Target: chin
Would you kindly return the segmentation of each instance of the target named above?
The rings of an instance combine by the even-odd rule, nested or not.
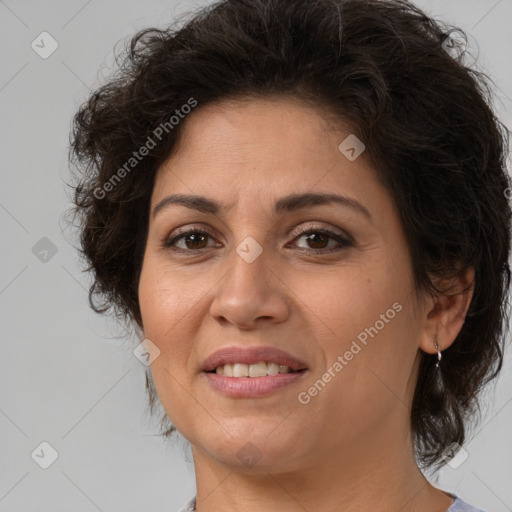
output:
[[[303,436],[298,432],[294,435],[289,431],[283,431],[277,432],[275,421],[263,421],[256,424],[255,420],[241,421],[237,419],[236,425],[223,423],[224,430],[216,430],[215,435],[199,436],[204,439],[198,439],[201,449],[211,457],[226,465],[251,472],[258,472],[265,471],[272,472],[289,470],[296,466],[296,462],[299,456],[298,446],[303,453],[305,447]],[[282,434],[287,434],[285,438]]]

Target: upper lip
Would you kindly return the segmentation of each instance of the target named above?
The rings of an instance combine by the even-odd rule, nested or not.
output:
[[[270,346],[247,347],[231,346],[227,346],[215,352],[205,359],[200,370],[207,372],[214,370],[218,367],[227,364],[241,363],[244,364],[252,364],[260,362],[273,362],[278,364],[287,366],[294,370],[307,369],[306,365],[299,359],[284,351]]]

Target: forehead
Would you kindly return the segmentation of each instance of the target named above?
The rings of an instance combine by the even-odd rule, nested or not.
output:
[[[369,240],[392,247],[394,252],[402,249],[404,238],[396,203],[364,156],[364,151],[358,158],[350,159],[338,148],[352,133],[341,124],[337,127],[323,117],[323,112],[293,101],[267,101],[257,100],[207,106],[187,118],[178,147],[159,169],[151,200],[151,225],[163,229],[176,218],[193,221],[217,218],[233,229],[248,227],[266,229],[267,224],[273,227],[281,219],[328,217],[329,221],[347,221]],[[346,203],[352,200],[352,205],[331,201],[315,208],[315,199],[303,199],[308,193],[343,197]],[[156,206],[169,201],[160,211],[165,213],[155,215]]]
[[[171,156],[159,169],[155,186],[156,196],[162,189],[180,189],[184,193],[198,193],[198,188],[238,190],[248,187],[254,191],[259,188],[262,193],[269,192],[269,187],[293,189],[299,187],[295,192],[303,191],[322,181],[327,187],[337,184],[348,186],[350,181],[373,177],[372,171],[362,156],[351,162],[339,151],[339,144],[351,133],[350,128],[341,122],[334,125],[323,107],[314,108],[293,97],[282,97],[270,99],[248,98],[241,100],[228,100],[196,108],[184,121],[183,131],[178,144]]]

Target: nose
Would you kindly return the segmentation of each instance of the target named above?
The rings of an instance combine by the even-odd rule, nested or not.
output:
[[[277,277],[277,269],[270,268],[269,256],[263,251],[252,263],[245,260],[234,250],[229,268],[223,278],[217,283],[210,311],[211,316],[221,323],[234,325],[243,331],[261,327],[262,322],[270,324],[283,322],[288,317],[290,303],[286,294],[287,286]]]

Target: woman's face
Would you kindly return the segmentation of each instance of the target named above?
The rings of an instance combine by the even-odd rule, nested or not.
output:
[[[424,328],[422,305],[415,303],[411,263],[407,244],[392,198],[366,162],[362,146],[352,138],[350,130],[327,125],[320,112],[291,99],[255,100],[209,105],[190,114],[177,152],[158,171],[151,200],[151,217],[139,289],[144,334],[161,352],[150,367],[157,392],[170,420],[191,443],[195,454],[230,465],[279,470],[320,462],[334,453],[347,455],[378,438],[377,432],[394,432],[401,438],[408,433],[409,409],[416,376],[418,347]],[[280,364],[294,361],[302,371],[273,375]],[[167,198],[176,195],[201,197],[184,205]],[[340,196],[340,201],[315,198],[309,194]],[[224,375],[207,372],[211,365],[223,367]],[[224,359],[208,359],[223,348]],[[256,377],[234,377],[250,370]],[[260,361],[276,364],[245,366]],[[232,370],[220,363],[237,364]],[[289,360],[271,349],[285,352]]]

